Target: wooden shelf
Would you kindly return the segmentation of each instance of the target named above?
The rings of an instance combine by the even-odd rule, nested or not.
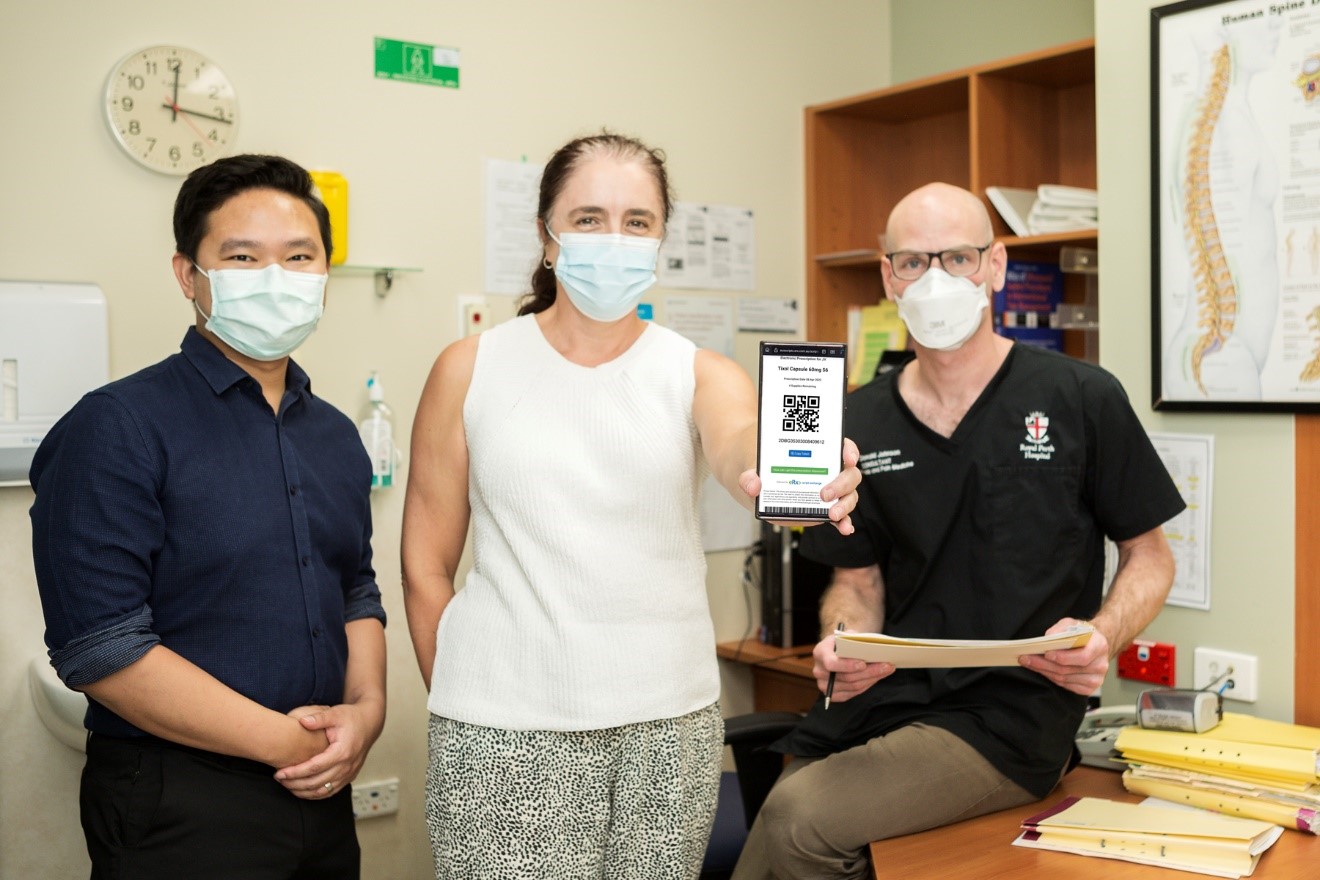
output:
[[[812,341],[846,340],[848,308],[875,304],[882,296],[878,238],[896,201],[913,189],[936,180],[968,188],[986,201],[996,237],[1008,247],[1012,259],[1055,262],[1062,246],[1099,247],[1096,230],[1015,237],[983,196],[986,185],[1028,187],[1051,183],[1092,188],[1096,187],[1094,65],[1094,41],[1083,40],[808,107],[805,112],[807,243],[807,333]],[[1065,350],[1081,357],[1080,333],[1065,333]],[[1076,303],[1082,285],[1070,278],[1065,283],[1065,300]]]

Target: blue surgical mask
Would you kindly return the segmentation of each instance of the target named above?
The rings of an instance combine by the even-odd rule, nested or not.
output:
[[[555,273],[575,307],[589,318],[602,322],[614,322],[633,312],[644,293],[656,283],[655,269],[661,239],[632,235],[589,233],[564,233],[557,237],[547,227],[547,234],[560,245],[560,250],[555,266]]]
[[[207,270],[197,267],[211,282],[211,315],[204,315],[194,299],[194,307],[206,319],[206,328],[234,349],[256,360],[273,361],[286,357],[305,341],[315,329],[323,310],[324,291],[328,275],[288,271],[278,264],[273,263],[260,270],[241,269]]]

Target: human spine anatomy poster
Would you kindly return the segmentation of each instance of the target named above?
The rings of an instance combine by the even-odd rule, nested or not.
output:
[[[1179,3],[1154,10],[1157,67],[1155,83],[1158,165],[1154,173],[1159,249],[1156,308],[1158,321],[1157,396],[1161,402],[1297,405],[1320,404],[1320,0]]]

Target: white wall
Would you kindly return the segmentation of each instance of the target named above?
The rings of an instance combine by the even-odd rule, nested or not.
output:
[[[890,67],[888,0],[806,4],[790,0],[674,1],[649,6],[508,0],[502,3],[377,2],[373,3],[232,0],[222,5],[4,1],[0,17],[0,278],[96,281],[109,297],[112,377],[122,376],[172,353],[193,317],[170,276],[171,206],[179,181],[140,169],[117,151],[101,117],[100,97],[110,65],[131,50],[172,41],[208,54],[236,83],[242,117],[236,149],[283,153],[307,166],[339,169],[351,183],[350,261],[419,266],[425,271],[401,278],[387,300],[373,297],[370,278],[334,277],[323,327],[299,355],[319,394],[352,413],[363,403],[367,371],[381,370],[404,437],[430,361],[456,333],[455,296],[481,290],[482,158],[543,160],[567,138],[608,126],[666,148],[680,199],[751,206],[757,215],[758,296],[803,295],[802,107],[887,84]],[[77,820],[76,791],[81,757],[46,735],[28,700],[25,667],[45,647],[29,549],[29,489],[0,489],[0,588],[6,592],[0,644],[0,877],[40,880],[86,875],[87,864]],[[377,570],[390,615],[390,718],[361,778],[401,777],[403,807],[397,816],[361,825],[368,878],[426,877],[430,866],[421,813],[425,709],[400,603],[397,553],[402,491],[375,499]],[[462,88],[454,90],[372,80],[374,35],[460,47]],[[741,553],[712,555],[710,585],[719,637],[739,638],[747,624],[738,577]],[[728,708],[748,707],[745,680],[725,687]],[[752,339],[739,340],[739,359],[751,366]]]
[[[1215,441],[1211,612],[1169,607],[1150,625],[1145,636],[1176,644],[1178,684],[1191,685],[1193,648],[1209,646],[1259,655],[1260,699],[1254,706],[1230,703],[1229,708],[1286,721],[1292,721],[1294,676],[1294,419],[1287,415],[1176,414],[1151,411],[1150,164],[1149,9],[1164,4],[1150,0],[1104,0],[1096,3],[1098,184],[1100,193],[1101,363],[1119,376],[1149,431],[1213,434]],[[1131,702],[1141,687],[1124,681],[1107,684],[1106,701]]]

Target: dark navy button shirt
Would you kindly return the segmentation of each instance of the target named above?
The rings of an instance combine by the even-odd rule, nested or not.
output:
[[[37,452],[29,475],[37,497],[31,510],[35,567],[52,663],[66,684],[80,686],[100,680],[134,663],[156,644],[167,646],[235,690],[275,711],[342,701],[347,651],[345,623],[366,617],[385,618],[371,562],[370,462],[350,419],[312,394],[307,374],[291,361],[279,414],[272,413],[257,382],[195,330],[190,328],[177,355],[87,395],[52,428]],[[142,732],[92,700],[86,726],[99,734],[126,736]]]

